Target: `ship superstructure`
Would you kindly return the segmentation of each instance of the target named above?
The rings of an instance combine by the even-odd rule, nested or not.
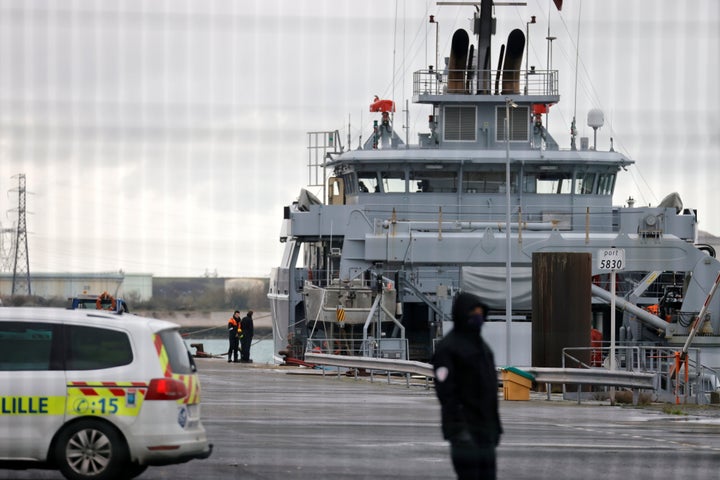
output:
[[[494,314],[482,333],[490,342],[500,363],[510,358],[517,365],[530,365],[532,253],[539,252],[587,252],[596,256],[599,249],[612,247],[625,249],[627,262],[617,294],[638,306],[658,305],[658,311],[630,307],[618,323],[618,337],[625,342],[684,345],[690,325],[687,319],[700,310],[720,269],[711,249],[696,246],[698,216],[673,193],[655,207],[613,206],[615,178],[634,162],[610,146],[606,151],[584,139],[567,149],[561,148],[545,127],[547,114],[560,100],[557,70],[521,69],[526,36],[519,28],[509,33],[496,70],[489,64],[494,25],[492,3],[484,0],[473,18],[473,38],[463,29],[455,32],[445,67],[420,70],[413,75],[413,103],[431,106],[427,131],[418,135],[418,144],[407,145],[394,130],[391,119],[394,103],[377,99],[370,108],[378,113],[373,132],[359,149],[342,148],[338,131],[314,132],[310,138],[311,166],[326,169],[320,176],[325,198],[318,198],[304,189],[297,201],[285,208],[281,237],[285,250],[281,265],[272,272],[270,291],[276,350],[301,359],[305,349],[334,353],[429,360],[435,342],[451,325],[449,312],[454,294],[461,289],[475,292],[487,301]],[[720,295],[710,302],[700,342],[706,365],[720,368]],[[594,286],[593,323],[608,333],[607,279],[593,262]],[[506,284],[509,257],[512,277],[511,318],[507,314]],[[589,126],[602,127],[602,113],[596,110],[588,113]]]

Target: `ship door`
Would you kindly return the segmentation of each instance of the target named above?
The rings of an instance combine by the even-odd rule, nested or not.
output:
[[[403,318],[402,322],[406,329],[405,333],[409,346],[409,360],[428,361],[432,358],[432,334],[430,326],[430,314],[429,309],[425,304],[419,303],[403,303]]]
[[[328,205],[340,205],[345,204],[345,191],[344,180],[340,177],[329,177],[328,182]]]

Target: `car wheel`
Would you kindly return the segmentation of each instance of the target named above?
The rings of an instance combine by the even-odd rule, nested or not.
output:
[[[70,480],[109,480],[119,478],[123,469],[128,463],[128,455],[126,446],[120,434],[112,427],[106,423],[94,420],[82,420],[72,424],[62,431],[56,445],[56,460],[63,475]]]

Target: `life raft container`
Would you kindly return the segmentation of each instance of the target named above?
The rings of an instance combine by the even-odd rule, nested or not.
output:
[[[384,99],[380,99],[375,95],[374,102],[370,106],[370,112],[380,112],[384,113],[389,112],[395,112],[395,105],[392,100]]]

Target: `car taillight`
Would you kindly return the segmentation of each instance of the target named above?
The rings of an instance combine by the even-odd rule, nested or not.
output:
[[[183,398],[187,395],[187,389],[185,385],[182,381],[171,378],[156,378],[151,380],[144,400],[175,400]]]

